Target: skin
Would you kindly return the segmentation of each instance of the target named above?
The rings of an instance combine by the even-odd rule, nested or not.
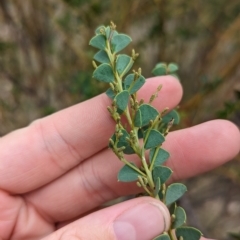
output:
[[[158,234],[165,229],[171,220],[165,207],[155,200],[148,197],[144,197],[131,200],[103,209],[98,209],[101,204],[121,196],[136,193],[140,190],[135,183],[117,183],[116,176],[119,170],[123,165],[106,146],[115,126],[106,109],[110,102],[105,93],[94,98],[61,111],[52,115],[36,121],[27,127],[8,134],[0,139],[0,240],[31,240],[44,239],[48,240],[79,239],[122,240],[113,228],[114,224],[122,221],[121,219],[132,218],[127,215],[128,210],[140,206],[137,210],[146,214],[150,205],[159,209],[159,230]],[[239,129],[229,121],[219,120],[214,120],[187,129],[171,132],[167,137],[164,148],[172,154],[168,164],[174,171],[173,180],[185,179],[210,170],[232,159],[240,152],[240,136]],[[149,79],[139,93],[139,97],[148,100],[158,85],[162,83],[163,87],[153,105],[160,110],[166,107],[174,108],[180,102],[182,95],[182,88],[179,82],[173,78],[168,76]],[[139,239],[149,240],[149,235],[140,229],[141,223],[137,223],[134,231],[141,232]],[[131,161],[137,161],[133,157]]]

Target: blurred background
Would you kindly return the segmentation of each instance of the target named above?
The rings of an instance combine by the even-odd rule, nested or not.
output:
[[[185,93],[179,109],[182,120],[180,128],[188,127],[206,121],[218,118],[229,119],[240,127],[240,0],[197,0],[193,1],[181,0],[176,1],[158,0],[124,0],[118,1],[102,0],[55,0],[41,1],[27,0],[23,1],[17,0],[0,0],[0,132],[1,136],[12,130],[28,125],[33,120],[50,114],[54,112],[94,96],[106,90],[105,84],[101,85],[91,78],[93,69],[91,62],[95,50],[87,44],[94,33],[95,28],[101,24],[108,25],[111,19],[116,23],[119,32],[125,32],[131,36],[133,41],[129,49],[134,48],[141,54],[136,64],[142,67],[144,77],[151,77],[151,71],[157,62],[176,62],[180,67],[179,74]],[[180,202],[187,210],[190,224],[200,228],[206,236],[219,239],[240,239],[240,238],[229,233],[240,233],[240,157],[214,171],[187,181],[189,192]]]

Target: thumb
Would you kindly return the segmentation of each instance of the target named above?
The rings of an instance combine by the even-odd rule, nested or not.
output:
[[[112,206],[90,214],[62,228],[45,238],[43,240],[66,240],[73,239],[78,240],[82,239],[93,240],[97,239],[100,240],[149,240],[168,230],[170,223],[170,218],[168,210],[164,204],[159,201],[149,197],[143,197],[134,199]]]

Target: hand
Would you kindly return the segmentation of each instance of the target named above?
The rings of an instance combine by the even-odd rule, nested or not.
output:
[[[30,126],[13,132],[0,139],[0,240],[35,240],[43,238],[47,240],[90,240],[94,239],[111,240],[149,240],[164,231],[169,225],[170,217],[164,205],[156,200],[149,197],[136,198],[101,210],[96,210],[102,203],[121,196],[136,193],[140,190],[135,183],[129,184],[117,182],[117,173],[122,165],[110,150],[106,148],[109,138],[114,130],[114,124],[105,107],[111,103],[105,93],[92,99],[34,122]],[[194,176],[216,167],[231,159],[239,152],[240,134],[236,126],[227,121],[215,120],[190,128],[173,132],[168,135],[164,148],[171,153],[169,164],[174,171],[174,179],[177,180]],[[148,99],[160,83],[163,87],[154,103],[155,108],[162,109],[167,106],[173,109],[179,102],[182,95],[182,89],[178,81],[171,77],[157,77],[149,80],[140,92],[140,98]]]

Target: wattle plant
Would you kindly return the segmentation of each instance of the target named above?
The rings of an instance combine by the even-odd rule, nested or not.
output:
[[[162,86],[158,87],[146,104],[143,100],[139,101],[137,96],[138,90],[145,84],[145,79],[140,70],[142,69],[134,70],[129,74],[138,55],[133,49],[130,57],[125,54],[119,54],[132,40],[128,35],[117,33],[115,24],[111,23],[109,27],[101,26],[95,31],[96,35],[91,39],[89,44],[99,50],[93,57],[99,64],[93,61],[94,70],[93,77],[99,81],[104,82],[109,84],[109,88],[106,92],[107,96],[112,99],[112,105],[108,107],[108,111],[116,124],[115,131],[109,140],[109,146],[118,158],[124,165],[118,174],[118,180],[124,182],[131,182],[135,181],[138,187],[142,188],[142,195],[153,197],[161,201],[168,207],[172,220],[170,228],[160,236],[156,236],[153,240],[199,240],[202,235],[200,231],[192,227],[185,226],[186,220],[186,214],[183,208],[178,206],[176,202],[187,190],[186,186],[180,183],[166,184],[172,174],[172,170],[164,165],[170,155],[167,151],[162,148],[162,144],[165,140],[165,138],[173,124],[178,124],[179,118],[177,111],[173,110],[169,112],[167,108],[161,112],[154,108],[151,104],[157,96]],[[178,69],[177,65],[172,63],[168,64],[162,63],[158,63],[153,71],[153,75],[165,75],[170,74],[174,75]],[[129,161],[127,156],[131,154],[136,154],[139,160],[138,164]]]

